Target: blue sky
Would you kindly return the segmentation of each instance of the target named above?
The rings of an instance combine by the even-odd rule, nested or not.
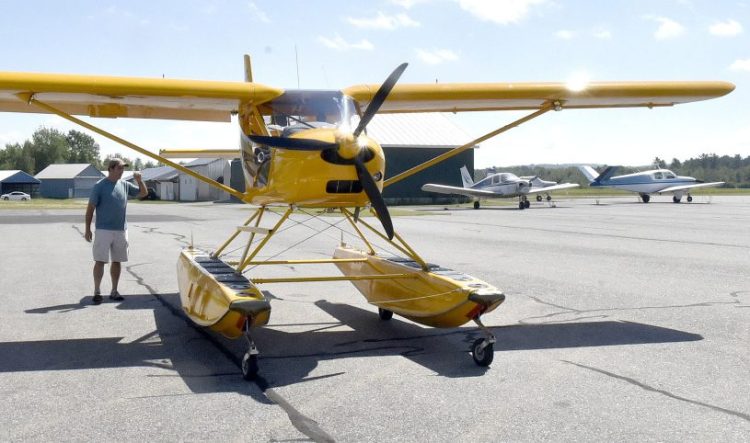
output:
[[[583,162],[636,165],[648,164],[654,157],[683,159],[705,153],[750,156],[750,0],[698,1],[683,0],[619,1],[508,0],[240,1],[16,1],[0,0],[0,70],[226,80],[243,81],[242,53],[252,55],[255,81],[277,87],[341,88],[355,84],[380,82],[402,61],[411,63],[400,81],[407,83],[446,82],[565,81],[582,78],[594,81],[635,80],[722,80],[736,83],[737,89],[725,98],[664,109],[571,111],[548,114],[483,144],[476,154],[477,166]],[[237,145],[238,127],[230,124],[126,120],[94,120],[96,124],[155,151],[161,148],[225,148]],[[67,131],[73,126],[53,116],[0,114],[0,144],[24,141],[42,124]],[[466,113],[453,117],[469,134],[479,136],[522,115],[520,113]],[[105,154],[115,151],[131,156],[131,152],[97,136]]]

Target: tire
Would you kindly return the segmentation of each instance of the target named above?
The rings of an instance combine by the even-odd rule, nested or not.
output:
[[[552,200],[552,197],[549,195],[547,195],[546,199],[548,202]]]
[[[693,201],[693,200],[692,196],[688,196],[687,199],[687,200],[689,203]]]
[[[682,198],[676,197],[678,196],[673,196],[673,203],[680,203],[681,199]]]
[[[384,321],[390,321],[393,316],[393,312],[382,308],[378,308],[378,314],[380,319]]]
[[[524,203],[524,208],[528,209],[530,206],[530,201],[526,200],[522,203]]]
[[[248,381],[254,380],[257,376],[258,372],[258,368],[257,355],[251,355],[248,351],[243,357],[241,365],[241,369],[243,378]]]
[[[641,198],[643,202],[644,203],[648,203],[650,200],[650,196],[647,194],[643,194],[642,193]]]
[[[10,199],[8,197],[4,197],[3,200],[7,201]]]
[[[479,209],[480,207],[480,205],[479,201],[475,201],[473,204],[474,209]]]
[[[536,201],[539,202],[541,202],[543,199],[541,195],[537,195],[536,197]]]
[[[20,201],[24,201],[28,200],[24,197],[20,199],[22,200]]]
[[[519,205],[519,209],[522,210],[525,208],[524,202],[522,201],[520,201],[518,207]]]
[[[482,349],[482,345],[486,340],[480,338],[473,343],[471,351],[474,362],[479,366],[485,367],[489,366],[492,362],[494,357],[494,347],[492,343],[490,343]]]

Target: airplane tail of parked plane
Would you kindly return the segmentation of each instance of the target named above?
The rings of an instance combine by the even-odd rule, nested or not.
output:
[[[600,174],[593,168],[591,166],[579,165],[578,168],[584,175],[592,186],[596,186],[606,181],[613,176],[615,172],[619,167],[617,166],[609,166]]]
[[[462,166],[460,169],[461,176],[464,188],[469,188],[473,186],[474,182],[466,166]]]

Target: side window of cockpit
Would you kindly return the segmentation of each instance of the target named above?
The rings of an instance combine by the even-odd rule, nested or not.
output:
[[[495,185],[500,183],[500,179],[499,175],[496,175],[492,177],[492,184]]]
[[[673,179],[677,177],[673,174],[674,173],[669,172],[668,172],[664,174],[664,178],[669,179]]]
[[[664,178],[662,173],[661,172],[658,172],[654,173],[654,178],[658,180],[660,180]]]

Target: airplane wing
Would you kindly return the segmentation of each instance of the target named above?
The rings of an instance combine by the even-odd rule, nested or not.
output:
[[[246,106],[258,105],[281,95],[284,90],[249,82],[206,81],[147,78],[4,72],[0,72],[0,111],[17,112],[44,113],[49,111],[27,103],[31,96],[69,114],[111,118],[147,118],[210,121],[230,121],[231,114]]]
[[[503,195],[498,193],[477,189],[435,184],[424,184],[421,189],[424,191],[444,194],[463,195],[474,197],[503,197]]]
[[[496,110],[536,110],[548,103],[558,101],[563,109],[626,107],[645,107],[668,106],[719,97],[730,93],[735,87],[732,83],[717,81],[688,81],[684,82],[608,82],[590,83],[585,88],[573,90],[563,83],[493,83],[399,84],[394,87],[380,109],[380,113],[433,112],[489,111]],[[353,97],[363,109],[369,104],[380,85],[371,84],[354,86],[344,89],[345,93]]]
[[[709,187],[717,187],[722,185],[726,182],[712,182],[710,183],[698,183],[694,184],[684,185],[675,186],[663,189],[657,192],[660,194],[664,193],[680,191],[691,189]]]
[[[579,184],[567,183],[555,185],[541,188],[538,187],[536,188],[532,188],[526,193],[529,194],[546,193],[548,192],[574,188],[579,187]]]

